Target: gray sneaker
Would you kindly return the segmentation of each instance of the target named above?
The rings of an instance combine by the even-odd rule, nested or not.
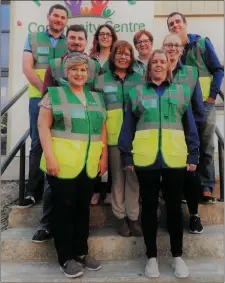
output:
[[[89,270],[92,271],[96,271],[100,269],[101,267],[101,266],[100,262],[95,259],[92,257],[88,255],[86,255],[82,257],[77,257],[75,260],[78,265],[85,267]]]
[[[67,261],[63,266],[60,266],[60,270],[64,273],[67,278],[75,278],[80,276],[83,275],[83,271],[81,267],[75,262],[76,261],[72,259],[72,260]]]

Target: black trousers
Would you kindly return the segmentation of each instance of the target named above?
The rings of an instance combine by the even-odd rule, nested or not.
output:
[[[167,226],[170,237],[171,252],[174,257],[180,256],[182,255],[183,239],[183,218],[181,204],[181,194],[184,181],[184,169],[158,169],[154,170],[148,169],[150,170],[138,170],[136,171],[140,187],[140,192],[142,199],[142,207],[141,220],[144,239],[146,247],[146,254],[148,258],[157,257],[157,247],[156,242],[158,221],[157,220],[157,213],[159,192],[159,188],[161,188],[166,207],[167,219]],[[161,187],[160,185],[161,177],[162,179]]]
[[[47,174],[47,179],[52,190],[53,207],[52,214],[52,225],[54,242],[58,257],[59,264],[62,265],[67,261],[72,259],[80,255],[88,255],[88,246],[87,242],[89,234],[89,208],[93,190],[94,180],[88,177],[84,169],[75,179],[61,179],[48,175]]]
[[[183,191],[185,199],[186,199],[188,208],[191,215],[196,214],[198,214],[198,206],[199,200],[201,196],[201,183],[199,177],[196,172],[185,171],[184,182],[184,184]]]

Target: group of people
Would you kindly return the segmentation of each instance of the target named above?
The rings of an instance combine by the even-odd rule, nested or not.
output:
[[[70,25],[64,36],[63,32],[68,20],[68,11],[64,6],[57,4],[50,8],[48,15],[49,28],[44,32],[30,33],[25,44],[23,59],[23,71],[29,82],[29,107],[31,146],[30,154],[29,175],[23,207],[30,207],[43,197],[43,212],[40,229],[33,235],[32,242],[43,242],[53,236],[60,268],[68,278],[82,276],[84,267],[90,270],[98,270],[102,267],[99,261],[88,255],[89,217],[90,203],[96,204],[99,199],[99,188],[105,189],[105,203],[111,203],[113,212],[119,223],[119,234],[124,237],[134,236],[139,237],[143,235],[146,248],[147,261],[144,272],[149,278],[159,277],[156,242],[158,221],[157,212],[160,191],[165,202],[174,273],[178,277],[185,277],[189,275],[188,268],[182,259],[183,237],[183,223],[181,201],[184,194],[190,213],[190,233],[203,233],[203,228],[198,212],[199,197],[205,203],[215,203],[212,193],[215,182],[214,164],[215,100],[223,78],[223,69],[210,40],[195,34],[187,34],[187,20],[181,13],[175,12],[169,15],[167,19],[169,33],[163,40],[161,49],[152,50],[154,43],[152,34],[146,30],[141,30],[134,34],[133,43],[138,55],[136,59],[131,43],[119,39],[112,26],[105,24],[99,26],[95,34],[89,57],[85,52],[87,41],[87,32],[82,25]],[[141,226],[139,222],[139,199],[142,203]],[[108,170],[108,182],[100,182]]]

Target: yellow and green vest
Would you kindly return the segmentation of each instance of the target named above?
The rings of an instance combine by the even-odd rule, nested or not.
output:
[[[163,95],[159,97],[152,87],[149,87],[148,84],[140,85],[130,91],[129,95],[132,105],[132,111],[138,118],[136,129],[135,137],[133,141],[133,159],[135,166],[145,167],[155,164],[159,150],[161,152],[164,162],[169,168],[181,168],[186,166],[187,156],[187,148],[182,121],[182,117],[189,104],[187,98],[190,97],[190,89],[185,85],[180,85],[172,83],[166,89]]]
[[[199,72],[199,80],[202,93],[203,97],[203,101],[207,100],[210,94],[210,88],[212,80],[212,76],[207,67],[204,61],[205,53],[205,44],[206,38],[200,38],[192,48],[187,51],[186,59],[185,64],[188,65],[197,67]]]
[[[52,76],[55,82],[58,86],[68,85],[68,81],[66,77],[65,78],[64,68],[65,60],[67,59],[67,55],[65,58],[58,58],[51,60],[50,61],[50,65]],[[88,61],[88,78],[86,82],[86,85],[90,88],[88,89],[93,90],[94,79],[97,77],[100,71],[100,69],[98,65],[97,66],[98,63],[93,60],[89,58]]]
[[[63,55],[67,50],[66,40],[64,39],[59,39],[55,48],[52,47],[50,39],[48,35],[44,32],[34,32],[36,33],[31,33],[28,35],[28,39],[32,49],[32,53],[34,60],[34,70],[43,82],[44,78],[46,69],[49,64],[49,61],[54,58],[57,58]],[[36,88],[31,84],[29,83],[28,93],[30,98],[38,98],[42,97],[42,93]]]
[[[53,118],[53,122],[51,130],[52,140],[52,144],[55,157],[59,164],[60,170],[57,177],[61,178],[70,179],[77,177],[86,166],[87,175],[91,178],[97,177],[99,161],[102,153],[102,149],[104,146],[101,140],[102,131],[105,118],[105,111],[104,102],[100,93],[95,92],[91,92],[86,89],[85,88],[86,106],[84,106],[76,95],[72,91],[69,86],[65,86],[61,87],[49,87],[48,90],[52,106]],[[45,157],[43,153],[41,160],[40,168],[47,174]]]
[[[103,92],[107,113],[107,118],[106,123],[108,138],[108,145],[113,146],[118,145],[118,139],[122,125],[123,121],[124,114],[124,110],[127,103],[129,97],[128,94],[131,88],[141,83],[142,83],[142,76],[134,72],[134,73],[128,76],[123,83],[120,81],[115,79],[111,71],[109,69],[107,72],[101,75],[96,79],[94,88]]]

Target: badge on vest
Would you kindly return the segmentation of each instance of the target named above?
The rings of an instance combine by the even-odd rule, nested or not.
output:
[[[107,93],[117,92],[118,88],[117,86],[105,86],[104,88],[104,92]]]
[[[40,55],[49,55],[49,47],[39,47],[41,46],[37,47],[37,53]]]
[[[157,108],[157,99],[150,99],[148,100],[143,100],[143,102],[142,103],[145,108]]]
[[[85,117],[85,111],[82,109],[70,109],[71,118],[74,118],[85,119],[86,115]]]

